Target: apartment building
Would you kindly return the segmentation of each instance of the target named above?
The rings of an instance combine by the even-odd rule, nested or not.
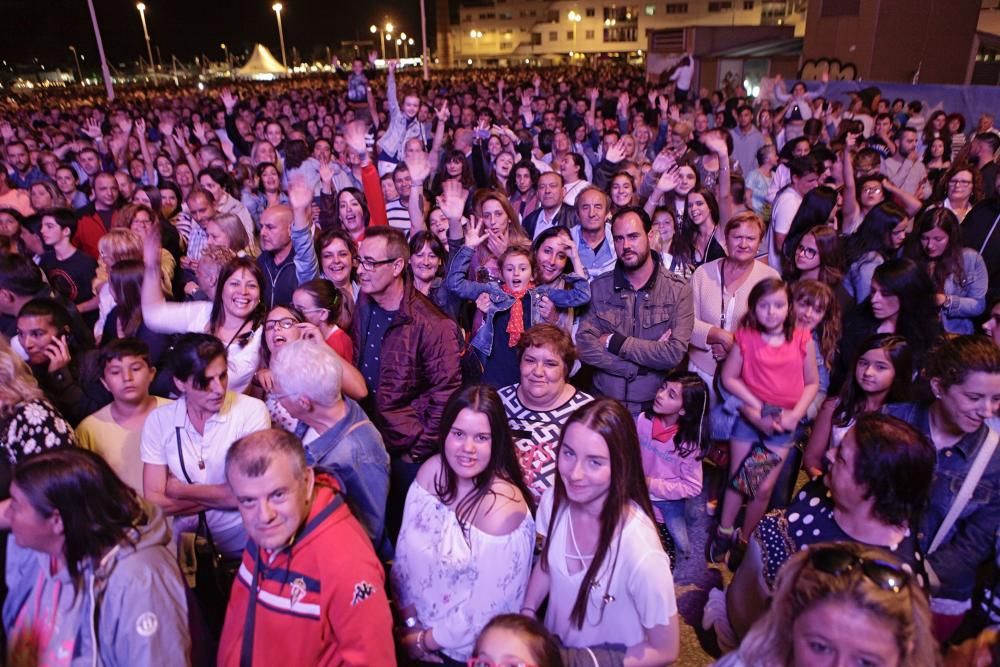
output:
[[[702,25],[709,26],[786,25],[794,27],[798,36],[804,32],[806,0],[659,0],[655,2],[596,0],[468,0],[459,6],[458,23],[449,26],[447,53],[442,53],[439,59],[452,64],[484,64],[508,65],[517,63],[560,62],[585,59],[598,54],[635,54],[647,48],[647,36],[651,31],[667,28]]]

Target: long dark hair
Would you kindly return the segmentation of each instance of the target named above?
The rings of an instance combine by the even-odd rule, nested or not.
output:
[[[64,533],[64,556],[75,591],[79,592],[83,579],[83,569],[88,561],[97,561],[111,549],[124,542],[134,544],[134,528],[147,520],[138,498],[133,490],[121,481],[117,475],[99,455],[85,449],[72,447],[46,451],[21,461],[14,469],[13,482],[26,497],[34,510],[47,519],[59,511]]]
[[[695,186],[685,197],[684,212],[673,239],[673,254],[687,264],[695,264],[696,238],[699,229],[691,219],[689,207],[687,203],[691,195],[700,195],[705,200],[711,220],[717,225],[721,224],[720,217],[720,209],[715,196],[707,187]],[[701,260],[705,262],[705,256]]]
[[[910,345],[903,337],[893,334],[881,333],[869,337],[862,344],[850,368],[850,379],[845,378],[832,419],[835,425],[844,427],[860,415],[865,404],[867,397],[863,389],[857,382],[857,363],[863,355],[872,350],[884,350],[894,370],[894,378],[886,398],[886,403],[906,402],[909,398],[909,391],[912,375],[912,354]]]
[[[882,202],[871,209],[865,216],[856,232],[848,238],[846,246],[847,264],[852,264],[869,252],[876,252],[887,260],[894,255],[895,251],[890,242],[893,229],[906,219],[907,215],[900,207],[891,202]]]
[[[324,278],[318,278],[299,284],[295,291],[302,291],[312,298],[316,307],[326,309],[328,314],[325,320],[327,324],[335,324],[340,318],[343,306],[343,295],[337,287],[330,281]]]
[[[534,513],[533,497],[524,481],[509,429],[506,413],[501,400],[495,389],[486,385],[471,385],[455,392],[450,398],[445,408],[440,425],[440,451],[444,452],[446,440],[459,413],[466,408],[485,415],[490,425],[491,435],[491,446],[490,457],[486,467],[473,481],[473,490],[464,497],[458,499],[458,479],[443,453],[441,457],[441,468],[434,481],[434,491],[443,503],[448,504],[458,500],[454,513],[464,530],[470,525],[480,505],[486,497],[497,495],[492,486],[494,479],[501,479],[515,486],[521,493],[525,501]]]
[[[144,265],[142,260],[135,260],[127,259],[116,262],[109,270],[109,285],[116,304],[118,322],[125,336],[135,336],[142,322],[141,291],[144,272]]]
[[[788,277],[789,282],[795,282],[801,277],[801,273],[795,264],[794,256],[801,241],[806,235],[812,235],[815,240],[820,261],[818,279],[832,289],[836,289],[842,283],[844,271],[844,261],[840,237],[836,230],[830,225],[822,224],[809,229],[796,240],[795,246],[792,250],[793,258],[791,265],[787,267],[784,275]],[[789,248],[789,243],[786,239],[784,248]]]
[[[520,195],[516,185],[516,172],[520,169],[526,169],[529,173],[532,185],[531,186],[530,192],[536,191],[538,182],[540,175],[539,171],[532,161],[528,160],[521,160],[513,165],[506,184],[506,191],[511,200]]]
[[[704,452],[709,442],[709,390],[704,380],[695,373],[674,369],[668,373],[661,384],[661,388],[671,382],[681,385],[681,412],[677,421],[678,430],[674,440],[676,453],[681,457],[685,458],[695,452]],[[646,413],[647,417],[652,418],[654,414],[651,407]]]
[[[247,270],[254,278],[262,292],[264,285],[264,276],[262,270],[254,259],[249,257],[236,257],[223,268],[218,279],[210,316],[210,328],[212,332],[218,331],[225,322],[225,312],[223,304],[223,292],[225,284],[231,276],[240,270]],[[265,308],[262,299],[258,299],[258,304],[247,319],[253,324],[251,332],[261,326],[265,313]],[[247,338],[247,341],[240,340],[239,344],[244,347],[249,339],[249,333],[239,338]]]
[[[501,629],[516,634],[518,638],[530,651],[532,663],[538,667],[564,667],[559,643],[542,623],[538,619],[512,613],[499,615],[492,618],[481,631],[472,652],[473,658],[479,655],[481,638],[491,629]]]
[[[363,221],[364,227],[368,228],[371,216],[369,206],[366,198],[363,192],[357,188],[351,187],[347,187],[339,191],[335,197],[334,218],[334,223],[338,229],[346,229],[343,225],[340,215],[340,205],[341,199],[344,194],[351,194],[358,202],[362,209]]]
[[[873,276],[873,282],[877,282],[885,293],[900,298],[900,309],[896,322],[895,333],[904,337],[913,348],[914,366],[918,371],[922,366],[926,354],[940,330],[934,287],[928,274],[909,258],[891,259],[877,267]],[[871,305],[871,296],[862,305],[863,312],[874,320]]]
[[[600,530],[595,555],[584,575],[569,619],[579,628],[583,627],[591,590],[611,549],[612,542],[624,527],[631,504],[635,503],[653,521],[653,514],[641,461],[638,438],[633,418],[619,401],[608,398],[600,398],[575,410],[562,428],[557,454],[558,460],[569,426],[576,424],[586,426],[602,437],[608,445],[611,476],[609,491],[600,515]],[[549,571],[549,551],[555,522],[559,520],[561,507],[569,502],[562,476],[557,467],[549,535],[541,554],[542,571]],[[565,520],[570,520],[568,513]]]
[[[927,270],[934,283],[937,292],[943,292],[945,281],[951,276],[956,285],[964,281],[963,250],[960,223],[956,215],[950,209],[940,206],[925,209],[917,216],[913,231],[908,238],[904,251],[904,256],[908,257]],[[922,245],[922,235],[936,229],[941,229],[948,237],[948,245],[942,256],[935,261],[928,257]],[[929,270],[930,261],[934,261],[934,271]]]
[[[820,185],[806,194],[793,219],[782,249],[782,258],[786,271],[795,266],[795,255],[798,244],[802,237],[816,227],[821,226],[827,226],[830,215],[837,203],[837,193],[832,187]]]

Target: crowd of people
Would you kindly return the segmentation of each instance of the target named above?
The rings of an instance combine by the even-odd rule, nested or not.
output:
[[[654,666],[683,661],[673,570],[680,564],[728,568],[726,590],[712,590],[700,621],[717,636],[723,667],[855,664],[910,667],[1000,663],[1000,453],[1000,168],[1000,133],[988,112],[975,120],[866,88],[845,104],[799,82],[776,81],[774,99],[753,99],[741,87],[695,91],[683,70],[651,79],[629,66],[435,72],[430,80],[359,58],[330,76],[199,89],[127,89],[112,103],[66,95],[0,108],[0,378],[0,528],[7,530],[2,628],[9,665],[468,665],[478,667],[593,665]],[[713,516],[708,534],[693,517]]]

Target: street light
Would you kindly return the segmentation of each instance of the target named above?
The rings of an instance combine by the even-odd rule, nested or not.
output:
[[[414,40],[411,36],[405,43],[404,41],[404,53],[406,58],[408,58],[408,46],[413,46],[414,44]]]
[[[76,48],[74,45],[70,45],[69,48],[73,53],[75,59],[79,80],[80,86],[84,85],[84,83],[81,66],[80,65],[80,59]]]
[[[145,18],[146,5],[142,2],[137,2],[136,7],[140,14],[141,23],[147,48],[151,71],[155,71],[155,65],[153,58],[150,39]]]
[[[220,43],[220,47],[224,52],[226,67],[228,71],[230,68],[229,53],[226,43]]]
[[[474,39],[474,50],[476,57],[479,66],[481,66],[481,59],[479,55],[478,41],[483,37],[483,32],[476,30],[471,30],[469,34],[470,38]]]
[[[578,38],[579,24],[583,17],[578,12],[571,10],[568,14],[568,18],[574,25],[574,52],[578,53]],[[572,52],[570,57],[573,57]]]
[[[281,12],[283,8],[282,4],[279,2],[272,4],[272,8],[276,14],[279,36],[283,66],[287,69],[287,61],[281,18]]]

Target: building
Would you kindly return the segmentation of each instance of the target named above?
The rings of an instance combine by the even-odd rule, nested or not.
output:
[[[806,0],[658,0],[654,2],[595,0],[467,0],[459,6],[458,23],[449,26],[448,52],[441,54],[452,64],[508,65],[530,63],[554,63],[586,59],[596,55],[620,55],[635,54],[647,49],[649,34],[658,30],[691,26],[726,26],[785,25],[794,27],[797,36],[804,31]]]

